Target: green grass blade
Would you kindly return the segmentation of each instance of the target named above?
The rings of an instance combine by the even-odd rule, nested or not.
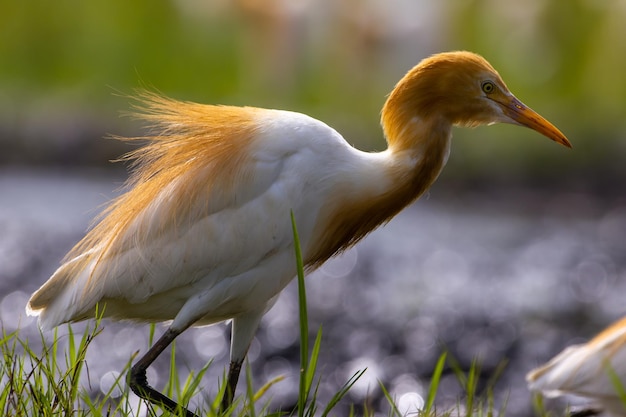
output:
[[[252,378],[252,374],[250,366],[248,362],[246,362],[246,377],[247,399],[248,397],[247,407],[244,408],[246,417],[256,417],[255,401],[255,397],[253,389]]]
[[[309,392],[306,388],[307,387],[308,347],[308,322],[307,311],[306,292],[304,280],[304,267],[298,233],[294,214],[291,211],[291,219],[294,241],[294,247],[296,260],[298,289],[299,309],[300,339],[300,363],[301,365],[299,382],[298,413],[298,417],[304,417],[305,410]]]
[[[195,395],[205,374],[212,363],[212,361],[210,361],[202,367],[199,371],[190,373],[182,388],[182,391],[178,395],[179,403],[186,406],[190,402],[192,397]]]
[[[391,397],[390,393],[388,391],[382,382],[382,381],[379,380],[379,385],[384,395],[388,402],[391,407],[391,416],[403,417],[401,413],[397,407],[395,403],[395,399]]]
[[[354,373],[342,387],[331,399],[321,415],[321,417],[326,417],[332,410],[336,405],[347,393],[351,388],[362,376],[366,371],[366,369],[363,369]]]
[[[476,390],[478,381],[478,377],[480,373],[479,366],[476,360],[473,360],[468,373],[467,380],[465,388],[466,394],[466,409],[467,417],[472,417],[474,410],[476,395]]]
[[[616,393],[617,393],[621,403],[626,408],[626,389],[620,377],[615,370],[608,361],[605,364],[607,375]]]
[[[457,379],[461,385],[465,389],[467,386],[467,377],[463,371],[461,366],[454,356],[448,354],[447,360],[451,370],[453,371]]]
[[[306,392],[310,392],[313,382],[315,375],[319,353],[321,346],[322,329],[321,326],[318,330],[317,334],[311,354],[308,367],[306,371],[305,386]]]
[[[170,360],[169,367],[169,377],[168,382],[166,388],[166,395],[172,398],[174,395],[174,393],[179,391],[180,383],[176,367],[176,361],[175,357],[176,349],[176,344],[174,340],[171,344]]]
[[[46,360],[48,363],[48,369],[56,369],[57,365],[56,360],[58,352],[58,347],[59,343],[57,343],[58,339],[58,327],[54,329],[53,336],[52,352],[48,355],[46,355]],[[40,332],[42,342],[42,346],[46,346],[45,337],[44,339],[43,333]]]
[[[534,414],[534,415],[541,416],[546,416],[549,414],[548,413],[545,408],[543,395],[539,393],[533,393],[532,398],[532,403]]]
[[[149,327],[149,333],[148,346],[152,346],[153,345],[156,329],[156,325],[155,323],[151,323]]]
[[[253,401],[255,402],[259,401],[262,396],[274,385],[279,382],[283,381],[286,377],[283,375],[279,375],[267,382],[254,394]]]
[[[69,344],[68,351],[68,357],[70,358],[74,358],[76,354],[76,350],[74,336],[73,330],[71,324],[67,324],[68,332]],[[69,362],[67,365],[69,366]]]
[[[431,380],[427,397],[424,409],[424,414],[429,415],[433,407],[436,396],[446,360],[447,355],[446,351],[440,355],[440,356],[436,364]]]

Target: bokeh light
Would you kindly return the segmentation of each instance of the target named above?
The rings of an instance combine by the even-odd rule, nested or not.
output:
[[[111,370],[113,371],[106,372],[100,379],[100,390],[103,394],[108,395],[112,398],[118,398],[122,395],[123,391],[124,378],[120,374],[118,371]]]

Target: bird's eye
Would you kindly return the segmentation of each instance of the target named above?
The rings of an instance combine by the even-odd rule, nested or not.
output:
[[[482,89],[484,93],[489,94],[493,93],[495,90],[495,85],[490,81],[486,81],[482,83]]]

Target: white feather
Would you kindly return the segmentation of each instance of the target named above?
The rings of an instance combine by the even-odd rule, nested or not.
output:
[[[626,384],[626,318],[613,325],[585,344],[581,344],[568,347],[544,365],[535,369],[528,373],[527,378],[529,388],[534,391],[539,391],[550,397],[566,395],[572,395],[589,398],[605,407],[608,411],[622,415],[626,412],[620,397],[620,387],[616,384],[614,377],[621,381],[622,387]]]

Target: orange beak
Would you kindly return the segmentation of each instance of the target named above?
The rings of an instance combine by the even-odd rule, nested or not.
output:
[[[513,96],[507,96],[498,102],[502,108],[504,114],[517,124],[525,126],[538,132],[552,140],[565,146],[571,149],[572,145],[562,132],[547,120],[524,104]]]

